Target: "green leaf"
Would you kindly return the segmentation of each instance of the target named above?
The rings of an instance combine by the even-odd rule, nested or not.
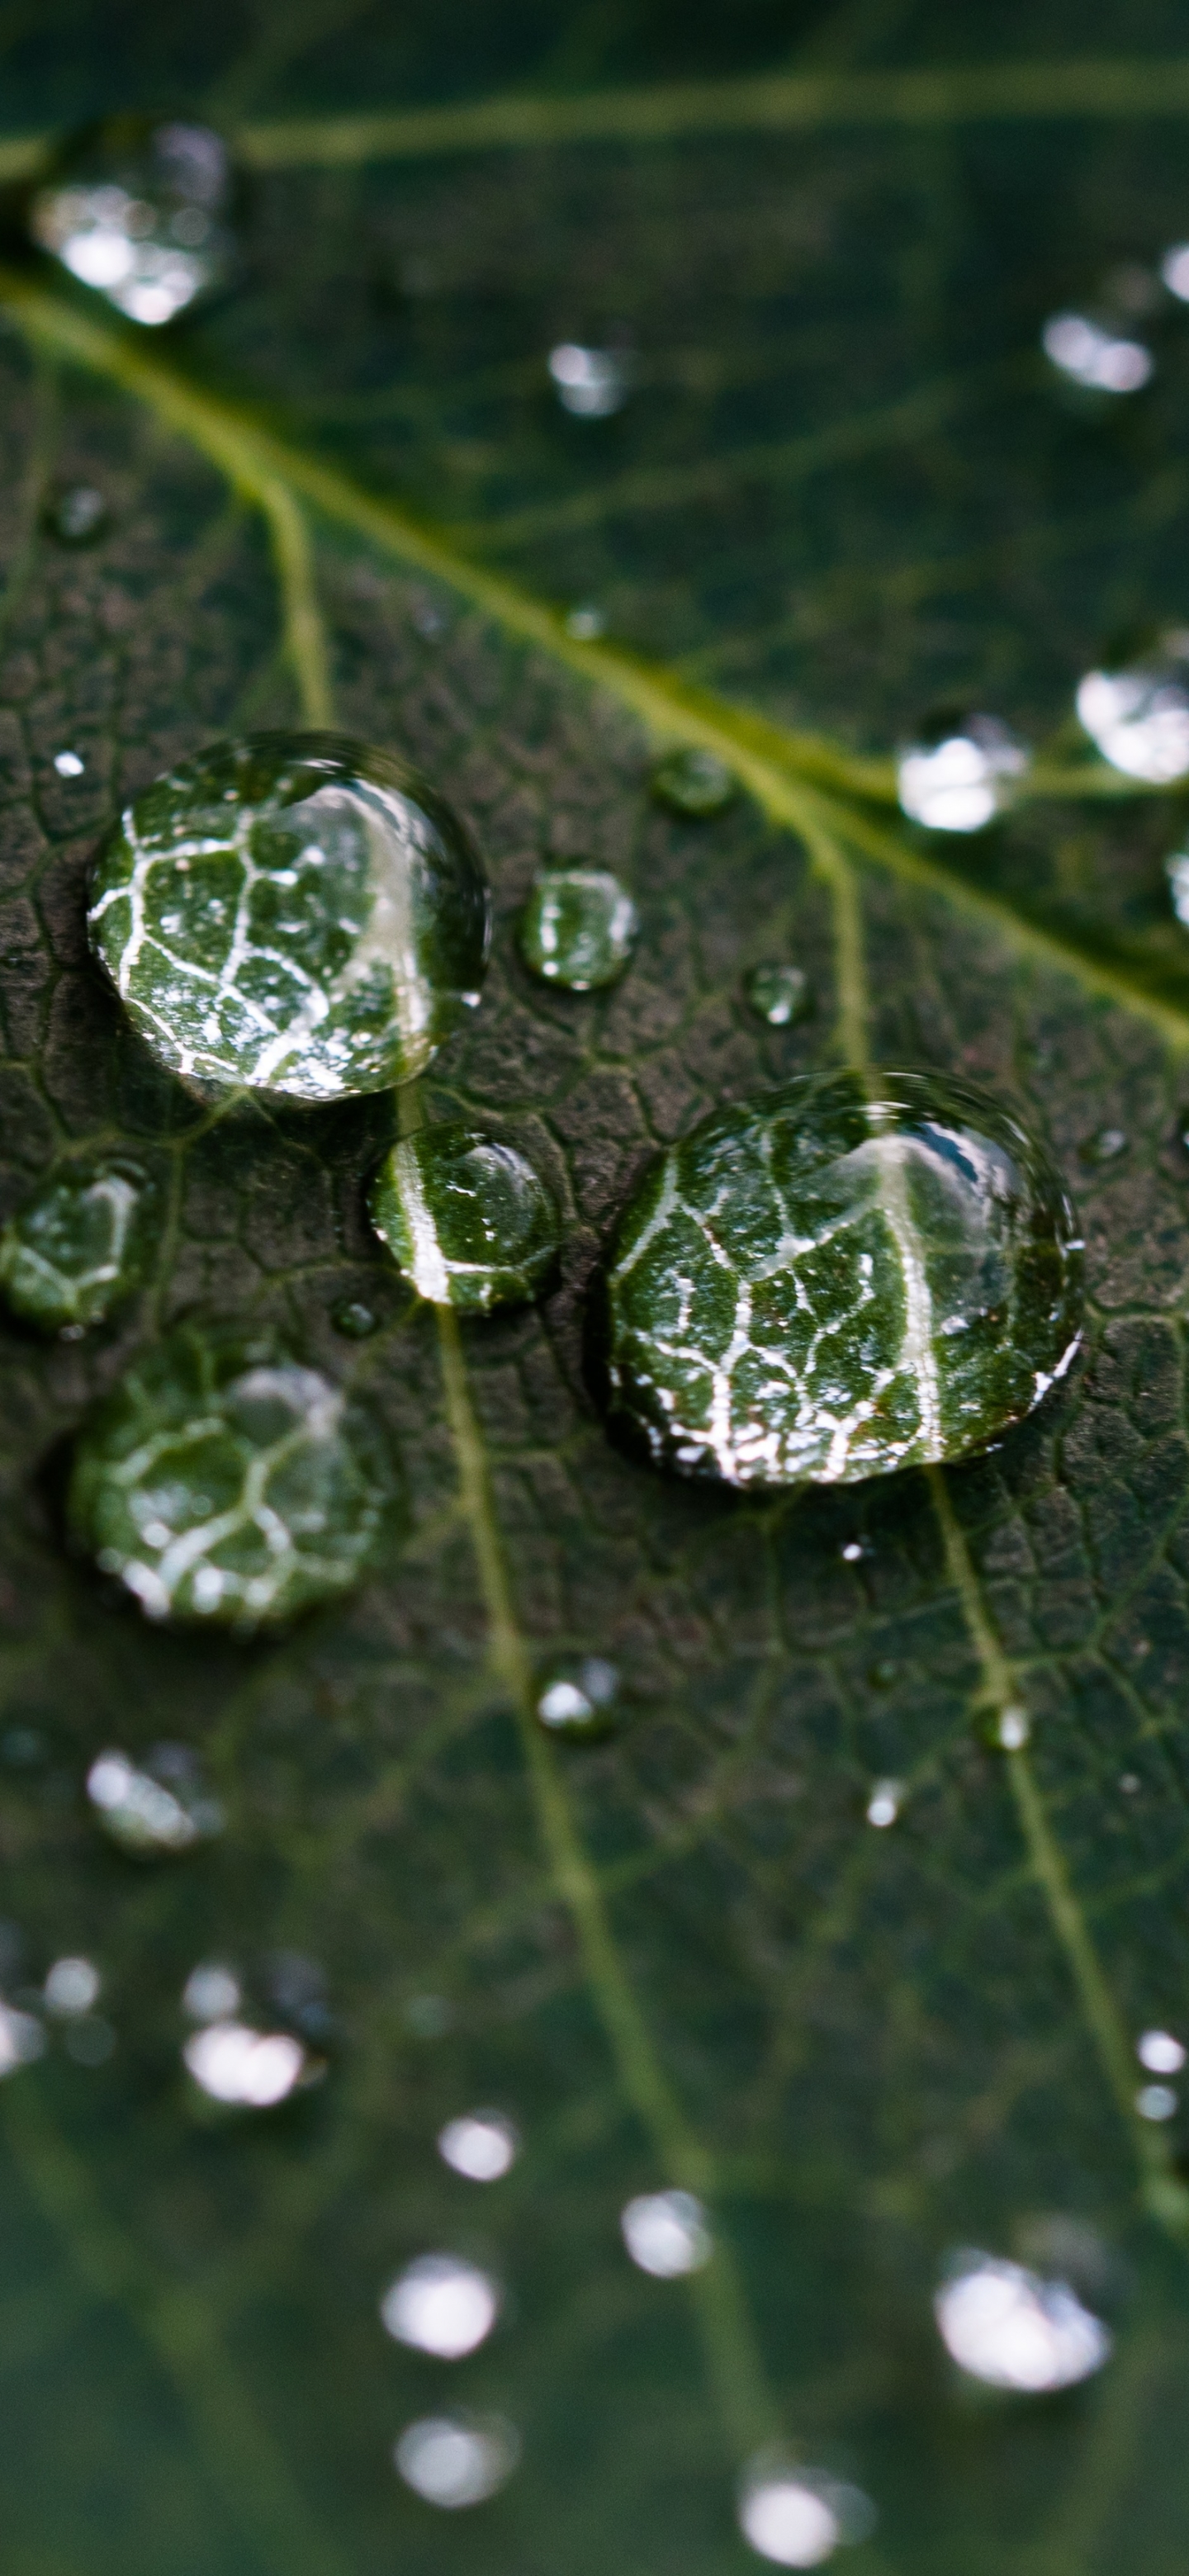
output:
[[[17,27],[0,168],[30,175],[62,125],[166,97],[225,126],[249,172],[235,288],[165,334],[134,333],[13,238],[3,277],[0,706],[5,1219],[63,1164],[117,1154],[159,1191],[152,1271],[128,1305],[66,1344],[5,1320],[6,1547],[0,1825],[9,1878],[0,1970],[15,2014],[35,2015],[55,1959],[93,1959],[102,1992],[1,2085],[5,2564],[18,2576],[380,2576],[383,2570],[742,2572],[735,2481],[767,2445],[872,2500],[879,2521],[841,2562],[882,2576],[1181,2576],[1189,2225],[1183,2123],[1140,2114],[1139,2034],[1188,2035],[1182,1702],[1189,1662],[1184,1336],[1189,951],[1166,898],[1184,804],[1138,793],[1092,758],[1069,715],[1075,679],[1126,622],[1186,615],[1188,318],[1164,299],[1151,388],[1099,411],[1072,408],[1038,353],[1041,322],[1182,237],[1189,67],[1156,0],[1129,15],[1126,62],[1090,57],[1073,9],[722,13],[258,7],[238,45],[215,12],[184,27],[129,0],[80,26]],[[587,1279],[650,1155],[744,1094],[841,1061],[921,1064],[992,1088],[1044,1133],[1086,1224],[1090,1302],[1085,1366],[1057,1403],[962,1468],[769,1498],[665,1480],[607,1442],[583,1370]],[[397,1132],[392,1101],[211,1110],[154,1066],[89,959],[82,930],[88,862],[127,795],[225,733],[329,723],[413,761],[464,815],[494,880],[498,934],[482,1008],[440,1054],[403,1121],[456,1119],[523,1150],[564,1212],[563,1279],[537,1306],[477,1319],[419,1305],[365,1220],[365,1183]],[[412,1512],[352,1599],[256,1643],[142,1621],[65,1542],[69,1460],[89,1412],[188,1313],[284,1344],[342,1388],[402,1454]],[[1061,2396],[995,2395],[946,2359],[931,2302],[961,2246],[1066,2279],[1115,2339],[1104,2368]],[[892,748],[939,697],[984,705],[1039,746],[1026,800],[986,837],[943,841],[897,819]],[[295,2034],[320,2080],[274,2108],[221,2116],[183,2073],[183,1987],[200,1962],[235,1966],[247,2022]],[[571,994],[526,971],[517,923],[543,866],[611,870],[639,908],[639,942],[615,985]],[[503,2284],[501,2323],[472,2358],[446,2364],[385,2336],[378,2302],[405,2262],[460,2253]],[[113,1847],[84,1783],[109,1747],[165,1785],[197,1756],[225,1830],[156,1860]],[[409,2424],[457,2408],[515,2426],[521,2463],[490,2502],[448,2514],[414,2496],[390,2457]],[[619,2229],[625,2203],[666,2190],[701,2201],[715,2251],[682,2282],[634,2267]],[[545,361],[561,341],[630,351],[628,400],[605,420],[562,412]],[[534,1716],[542,1685],[595,1659],[619,1672],[612,1732],[569,1742]],[[489,2104],[516,2123],[522,2150],[502,2180],[469,2183],[434,2151],[444,2123]],[[724,761],[743,792],[701,821],[657,803],[651,773],[676,748]],[[785,962],[808,975],[817,1010],[772,1023],[748,1002],[753,970]],[[108,516],[76,545],[54,495],[98,489]]]

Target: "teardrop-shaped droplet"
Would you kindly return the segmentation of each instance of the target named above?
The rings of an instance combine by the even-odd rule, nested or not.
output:
[[[51,1173],[0,1234],[0,1282],[6,1302],[17,1315],[45,1331],[73,1338],[111,1314],[142,1282],[151,1246],[151,1218],[158,1194],[146,1176],[124,1161],[94,1161]]]
[[[708,819],[724,811],[735,800],[739,783],[728,766],[715,754],[705,749],[680,747],[665,756],[652,771],[651,788],[655,799],[685,819]]]
[[[615,1665],[601,1656],[568,1658],[552,1666],[541,1687],[536,1700],[536,1715],[547,1732],[577,1741],[593,1741],[607,1734],[614,1725],[619,1689],[619,1674]]]
[[[966,833],[982,830],[1009,803],[1029,765],[1029,751],[998,718],[982,713],[947,707],[925,721],[912,741],[900,748],[897,763],[898,796],[903,813],[933,830]]]
[[[102,492],[92,485],[80,483],[56,488],[46,499],[42,512],[42,524],[46,531],[65,546],[81,546],[93,542],[106,532],[109,521],[108,505]]]
[[[1129,776],[1154,785],[1169,785],[1189,773],[1189,627],[1165,629],[1136,651],[1123,653],[1082,677],[1076,696],[1077,715],[1082,726],[1109,764]]]
[[[934,1074],[852,1071],[811,1076],[710,1118],[655,1162],[621,1219],[595,1308],[592,1356],[613,1431],[628,1448],[658,1465],[743,1486],[851,1482],[894,1469],[967,1455],[1031,1411],[1070,1364],[1078,1343],[1082,1250],[1072,1210],[1042,1149],[1011,1111],[975,1088]]]
[[[151,1618],[226,1625],[244,1633],[278,1624],[311,1605],[333,1599],[353,1587],[371,1562],[392,1520],[397,1490],[393,1461],[375,1419],[350,1406],[341,1391],[267,1340],[245,1341],[185,1325],[142,1355],[85,1426],[77,1446],[69,1499],[71,1529],[105,1572],[119,1579]]]
[[[88,917],[91,943],[149,1048],[166,1067],[202,1086],[236,1087],[313,1103],[379,1090],[415,1078],[478,999],[490,935],[490,901],[481,863],[463,827],[442,800],[396,757],[331,734],[266,733],[215,745],[154,782],[134,799],[100,849]]]
[[[421,1298],[465,1312],[486,1313],[499,1306],[530,1301],[542,1290],[556,1264],[562,1227],[554,1198],[523,1152],[464,1124],[449,1122],[427,1128],[393,1146],[373,1177],[368,1194],[370,1220]]]
[[[537,880],[520,921],[519,945],[525,962],[539,977],[579,993],[615,982],[628,965],[638,931],[638,916],[632,899],[613,873],[585,865],[550,870]]]
[[[230,226],[232,177],[226,148],[217,133],[202,125],[132,115],[115,117],[85,131],[64,148],[50,174],[32,191],[28,221],[34,240],[129,319],[148,328],[165,324],[227,278],[234,252]]]
[[[776,1027],[791,1025],[807,1015],[812,1006],[812,995],[809,980],[804,971],[794,965],[771,961],[755,965],[746,977],[745,990],[749,1006],[757,1017]]]

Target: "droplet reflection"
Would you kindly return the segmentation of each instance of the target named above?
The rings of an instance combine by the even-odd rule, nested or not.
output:
[[[149,1755],[142,1767],[117,1748],[104,1751],[92,1764],[87,1779],[87,1795],[106,1834],[125,1852],[137,1858],[175,1855],[220,1832],[224,1821],[221,1805],[206,1792],[197,1764],[186,1748],[162,1745]]]
[[[1067,2282],[1044,2277],[1015,2263],[973,2251],[961,2257],[934,2301],[936,2322],[948,2352],[962,2370],[990,2386],[1030,2393],[1041,2393],[1070,2387],[1098,2371],[1109,2357],[1113,2342],[1107,2327],[1083,2305]]]
[[[627,2251],[638,2267],[656,2278],[676,2278],[703,2268],[713,2253],[713,2243],[702,2204],[695,2196],[680,2189],[632,2198],[622,2211],[620,2225]]]
[[[886,1829],[897,1821],[904,1795],[904,1783],[890,1778],[875,1783],[866,1808],[866,1820],[877,1829]]]
[[[1029,751],[998,718],[983,713],[946,709],[926,721],[915,739],[901,748],[897,763],[898,798],[904,814],[932,830],[972,834],[986,827],[1003,808],[1029,765]]]
[[[426,2501],[447,2510],[478,2505],[498,2492],[516,2468],[520,2454],[520,2439],[514,2427],[500,2416],[457,2417],[442,2416],[421,2419],[407,2426],[394,2447],[394,2462],[404,2481]]]
[[[45,2035],[41,2024],[36,2017],[0,2001],[0,2079],[35,2061],[45,2052]]]
[[[574,417],[590,419],[609,417],[623,408],[629,389],[629,370],[624,352],[567,342],[554,346],[547,361],[561,408]]]
[[[1184,2045],[1170,2033],[1163,2030],[1153,2029],[1142,2034],[1136,2044],[1136,2054],[1141,2064],[1151,2073],[1167,2076],[1179,2073],[1186,2063],[1186,2050]]]
[[[831,2478],[826,2472],[804,2465],[773,2449],[755,2456],[743,2477],[737,2518],[744,2537],[758,2554],[779,2565],[797,2568],[820,2566],[838,2546],[863,2540],[873,2530],[877,2516],[869,2498],[859,2488]]]
[[[745,978],[745,991],[748,1004],[755,1015],[775,1028],[790,1025],[808,1014],[812,998],[808,978],[803,970],[793,965],[776,962],[765,962],[755,966]]]
[[[287,2097],[304,2081],[310,2081],[320,2070],[295,2037],[286,2032],[262,2033],[229,2019],[209,2022],[187,2041],[182,2053],[187,2070],[200,2089],[218,2103],[257,2109],[273,2107]]]
[[[1133,659],[1090,671],[1082,680],[1075,696],[1080,724],[1107,761],[1122,773],[1153,785],[1168,785],[1189,773],[1189,628],[1168,629]]]
[[[500,2298],[496,2284],[479,2268],[459,2256],[433,2252],[416,2259],[394,2280],[381,2302],[380,2312],[385,2328],[394,2339],[445,2360],[458,2360],[476,2349],[491,2332],[499,2312]]]
[[[537,1698],[536,1715],[548,1732],[575,1740],[591,1740],[607,1733],[612,1725],[620,1678],[616,1666],[603,1657],[588,1656],[557,1666]]]
[[[1171,2119],[1176,2115],[1179,2105],[1178,2095],[1172,2087],[1160,2082],[1142,2087],[1136,2096],[1135,2105],[1138,2116],[1148,2122],[1161,2124]]]
[[[67,147],[53,176],[34,192],[28,222],[35,241],[130,320],[146,328],[165,325],[226,276],[232,251],[228,222],[232,183],[225,147],[215,132],[199,125],[126,116],[114,118]]]
[[[438,2151],[445,2163],[459,2175],[471,2181],[487,2183],[500,2179],[509,2171],[519,2152],[519,2138],[513,2123],[498,2111],[482,2110],[453,2119],[442,2128],[437,2141]]]
[[[1066,378],[1085,390],[1116,396],[1134,393],[1148,383],[1155,369],[1152,353],[1143,343],[1115,331],[1086,314],[1066,310],[1049,318],[1042,331],[1042,347],[1051,364]]]
[[[64,1956],[52,1965],[45,1979],[43,1993],[45,2009],[53,2016],[68,2019],[89,2013],[101,1990],[101,1978],[93,1962],[83,1957]]]

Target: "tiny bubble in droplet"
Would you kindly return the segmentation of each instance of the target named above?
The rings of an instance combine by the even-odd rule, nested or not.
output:
[[[358,1299],[343,1296],[331,1307],[331,1321],[336,1332],[348,1339],[360,1340],[368,1338],[379,1329],[381,1318],[369,1305]]]
[[[1080,1158],[1088,1167],[1101,1166],[1117,1160],[1127,1152],[1130,1139],[1124,1130],[1112,1126],[1104,1126],[1085,1139],[1078,1149]]]

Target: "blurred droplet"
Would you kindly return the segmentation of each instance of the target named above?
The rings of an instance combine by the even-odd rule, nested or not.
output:
[[[513,2425],[496,2416],[422,2418],[406,2427],[394,2447],[394,2462],[402,2478],[423,2500],[448,2510],[479,2504],[498,2492],[516,2468],[520,2455],[520,2441]]]
[[[1184,927],[1189,928],[1189,850],[1182,850],[1171,855],[1165,863],[1173,910],[1176,918]]]
[[[653,769],[650,782],[652,794],[658,801],[685,819],[706,820],[724,811],[738,795],[738,781],[729,767],[714,752],[698,747],[679,747],[664,756]]]
[[[629,391],[629,369],[625,352],[566,342],[556,345],[549,354],[548,365],[561,407],[574,417],[598,420],[622,410]]]
[[[1165,2076],[1180,2073],[1186,2062],[1186,2047],[1168,2031],[1155,2029],[1143,2033],[1136,2043],[1136,2053],[1140,2063],[1151,2073]]]
[[[1064,311],[1049,318],[1041,334],[1044,352],[1058,373],[1082,389],[1111,396],[1124,396],[1141,390],[1153,376],[1155,362],[1151,351],[1141,342],[1084,313]]]
[[[1105,2324],[1084,2307],[1066,2280],[1046,2278],[1015,2263],[974,2251],[960,2255],[933,2305],[944,2344],[959,2368],[990,2386],[1040,2394],[1074,2385],[1100,2369],[1111,2354],[1112,2338]]]
[[[1083,1141],[1078,1150],[1080,1159],[1089,1166],[1102,1166],[1118,1159],[1128,1150],[1129,1140],[1126,1132],[1116,1127],[1107,1126],[1097,1130]]]
[[[590,1656],[556,1665],[536,1701],[537,1720],[550,1732],[578,1740],[590,1740],[608,1732],[613,1722],[619,1683],[618,1669],[605,1658]]]
[[[867,1822],[879,1829],[886,1829],[898,1820],[905,1792],[903,1782],[895,1779],[885,1779],[875,1783],[866,1808]]]
[[[156,1190],[148,1176],[123,1158],[96,1157],[60,1165],[48,1171],[0,1233],[0,1280],[7,1303],[27,1324],[74,1339],[115,1312],[140,1286],[155,1247]]]
[[[369,1305],[358,1299],[343,1296],[331,1307],[331,1321],[336,1332],[348,1339],[360,1340],[370,1337],[378,1330],[381,1318]]]
[[[223,1808],[206,1790],[197,1764],[186,1748],[164,1746],[155,1748],[140,1767],[119,1749],[109,1749],[96,1758],[87,1776],[87,1794],[106,1833],[123,1851],[137,1858],[176,1855],[223,1830]]]
[[[700,2269],[710,2260],[714,2246],[701,2202],[693,2195],[680,2189],[636,2197],[622,2209],[620,2225],[627,2251],[638,2267],[657,2278],[675,2278]]]
[[[1076,708],[1080,724],[1106,760],[1124,774],[1154,785],[1169,785],[1189,773],[1189,628],[1168,628],[1132,659],[1088,672],[1077,687]]]
[[[65,2033],[64,2044],[66,2052],[75,2063],[87,2069],[97,2068],[110,2060],[116,2045],[116,2033],[108,2020],[100,2015],[87,2012],[68,2022]]]
[[[1141,2088],[1135,2098],[1135,2107],[1139,2117],[1150,2123],[1164,2123],[1175,2116],[1179,2106],[1178,2097],[1175,2091],[1167,2085],[1157,2083]]]
[[[202,2023],[230,2020],[241,2005],[242,1993],[239,1978],[229,1966],[220,1962],[202,1962],[192,1970],[182,1993],[182,2008],[192,2020]]]
[[[1189,242],[1171,246],[1164,254],[1160,262],[1160,275],[1167,289],[1181,301],[1189,302]]]
[[[898,796],[903,813],[931,830],[965,833],[980,831],[1004,810],[1027,770],[1031,756],[1024,745],[998,718],[974,711],[945,708],[924,722],[915,738],[900,749],[897,761]]]
[[[850,1564],[861,1562],[874,1552],[863,1540],[853,1539],[842,1544],[839,1553],[843,1561]]]
[[[37,2060],[45,2050],[45,2035],[40,2021],[34,2016],[0,2001],[0,2077],[4,2077]]]
[[[290,2033],[263,2033],[229,2019],[207,2023],[184,2044],[183,2057],[188,2071],[199,2088],[217,2102],[252,2108],[270,2108],[289,2096],[297,2086],[322,2071]]]
[[[82,776],[85,770],[85,762],[79,754],[72,750],[62,750],[53,756],[53,768],[60,777],[73,779]]]
[[[774,2447],[754,2456],[741,2481],[738,2517],[743,2536],[757,2554],[782,2567],[805,2568],[820,2565],[841,2545],[862,2541],[874,2530],[876,2515],[869,2498],[858,2488],[830,2477],[824,2470],[810,2468]]]
[[[121,115],[93,128],[63,149],[52,175],[34,190],[28,210],[32,238],[131,321],[151,329],[167,323],[227,276],[233,248],[229,226],[231,175],[225,147],[214,131],[200,125]]]
[[[496,2285],[486,2273],[462,2258],[446,2253],[431,2253],[416,2259],[394,2280],[381,2302],[380,2312],[385,2328],[394,2339],[446,2360],[458,2360],[476,2349],[491,2332],[499,2312],[500,2300]]]
[[[572,608],[567,614],[564,621],[565,632],[573,640],[588,642],[598,640],[606,632],[606,618],[604,613],[595,603],[580,603]]]
[[[534,974],[569,991],[582,992],[608,986],[621,976],[631,957],[639,926],[637,908],[619,879],[609,871],[584,865],[549,869],[537,879],[521,917],[518,938],[521,956]]]
[[[424,1994],[408,1998],[403,2007],[403,2016],[406,2026],[414,2036],[426,2039],[434,2039],[444,2036],[454,2024],[454,2009],[449,1999],[438,1995]]]
[[[1020,1751],[1029,1741],[1031,1729],[1027,1714],[1021,1707],[1013,1705],[996,1712],[991,1723],[991,1740],[1000,1749],[1010,1752]]]
[[[44,2008],[53,2016],[67,2018],[87,2013],[98,1998],[101,1988],[100,1974],[94,1963],[85,1957],[64,1956],[51,1965],[44,1982],[43,1995]]]
[[[806,1015],[811,1007],[811,990],[807,975],[795,965],[767,962],[754,966],[745,979],[745,993],[749,1005],[755,1015],[772,1026],[781,1027],[792,1024]]]
[[[107,528],[109,516],[107,504],[102,492],[86,483],[63,487],[49,495],[42,511],[42,523],[47,532],[63,544],[73,546],[83,545],[97,539]]]
[[[519,2151],[519,2139],[514,2125],[498,2111],[483,2110],[456,2118],[445,2125],[438,2136],[437,2145],[443,2161],[461,2176],[476,2182],[494,2182],[509,2171]]]

